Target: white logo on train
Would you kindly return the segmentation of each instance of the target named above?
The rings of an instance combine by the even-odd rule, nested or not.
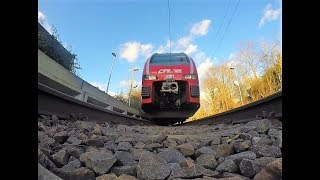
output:
[[[182,70],[180,69],[171,69],[173,70],[169,69],[160,69],[158,72],[159,74],[164,73],[182,73]]]

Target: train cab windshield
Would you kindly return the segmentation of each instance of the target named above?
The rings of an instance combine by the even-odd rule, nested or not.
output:
[[[184,55],[179,53],[172,53],[170,58],[170,54],[155,54],[150,60],[150,65],[188,65],[190,62],[188,58]]]

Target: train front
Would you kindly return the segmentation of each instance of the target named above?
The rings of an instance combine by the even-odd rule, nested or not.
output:
[[[200,108],[200,95],[197,71],[194,61],[184,53],[171,53],[159,54],[155,53],[145,62],[142,80],[142,89],[141,93],[142,99],[142,109],[154,119],[171,119],[171,121],[182,122],[194,114]]]

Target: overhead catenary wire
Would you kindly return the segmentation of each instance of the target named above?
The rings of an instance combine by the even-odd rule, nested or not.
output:
[[[167,3],[168,7],[168,19],[169,33],[169,49],[170,63],[171,61],[171,19],[170,21],[171,17],[171,13],[170,15],[171,8],[170,10],[170,0],[166,1],[169,3]]]
[[[215,37],[212,44],[211,48],[209,48],[208,56],[210,54],[211,52],[211,51],[213,48],[216,41],[216,39],[218,35],[220,32],[223,22],[224,22],[228,11],[231,3],[231,0],[229,0],[229,3],[225,13],[223,19],[220,24],[219,28]]]
[[[238,2],[234,11],[231,17],[225,30],[222,36],[222,37],[219,42],[217,47],[214,52],[212,56],[210,56],[210,59],[213,58],[220,46],[223,39],[224,39],[225,33],[226,33],[231,22],[237,9],[238,9],[238,6],[240,2],[240,0],[238,0]]]

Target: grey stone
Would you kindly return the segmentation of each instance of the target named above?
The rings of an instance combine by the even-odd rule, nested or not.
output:
[[[213,136],[211,143],[210,142],[211,146],[214,145],[219,145],[220,143],[220,137],[218,136],[214,137]]]
[[[262,168],[266,166],[268,164],[277,159],[273,157],[259,157],[261,158],[257,158],[253,161],[260,166]]]
[[[116,151],[114,155],[116,156],[118,160],[117,159],[117,164],[121,166],[132,165],[134,165],[138,163],[138,162],[134,160],[134,157],[132,153],[125,151]]]
[[[206,147],[201,147],[201,148],[196,150],[195,153],[195,157],[198,157],[203,154],[216,154],[216,152],[212,149],[210,147],[204,146]]]
[[[225,160],[230,159],[228,160],[233,160],[237,165],[241,162],[242,158],[243,160],[244,158],[253,160],[256,159],[256,154],[254,152],[250,151],[246,151],[239,153],[235,154],[225,157]]]
[[[245,151],[249,149],[251,145],[251,141],[250,140],[247,140],[243,141],[235,142],[233,146],[235,151],[238,153],[241,152]]]
[[[46,179],[55,180],[62,180],[62,179],[51,172],[44,167],[40,164],[38,162],[38,180],[48,180]]]
[[[81,163],[79,159],[76,159],[72,161],[62,167],[61,170],[66,171],[71,171],[81,167]]]
[[[219,164],[223,162],[225,158],[223,157],[218,158],[218,162],[217,160],[218,164]]]
[[[224,161],[220,163],[216,169],[216,171],[221,172],[221,173],[224,172],[237,172],[238,168],[236,164],[235,164],[233,160],[227,159],[224,160]]]
[[[73,145],[80,145],[82,142],[82,140],[80,140],[74,136],[70,136],[67,140],[66,142]]]
[[[53,139],[56,141],[54,142],[60,143],[64,143],[67,139],[68,138],[67,131],[62,131],[60,132],[59,132],[53,136]]]
[[[203,154],[199,156],[196,160],[197,164],[198,164],[204,167],[205,168],[213,170],[218,166],[218,164],[215,158],[214,154]]]
[[[223,157],[225,157],[234,153],[234,149],[232,144],[230,144],[224,143],[226,144],[222,144],[218,145],[216,149],[215,150],[216,154],[216,158]]]
[[[119,180],[138,180],[136,177],[124,174],[120,176],[116,179]]]
[[[117,146],[114,140],[112,139],[108,141],[107,141],[104,145],[103,147],[114,152],[117,148]]]
[[[270,138],[278,138],[279,134],[280,134],[278,130],[276,129],[269,129],[268,134]]]
[[[193,155],[195,151],[194,152],[194,148],[191,143],[185,143],[183,144],[177,146],[177,147],[180,152],[185,156],[189,156]]]
[[[97,124],[93,122],[81,121],[77,121],[75,122],[75,126],[80,132],[91,131],[92,131],[94,127],[94,126]]]
[[[38,162],[45,168],[51,170],[57,167],[56,166],[42,151],[39,148],[38,151]]]
[[[177,150],[176,149],[172,149],[168,148],[170,149],[166,149],[163,151],[158,153],[157,156],[161,157],[162,158],[168,163],[176,163],[180,164],[185,158],[183,154]]]
[[[113,173],[109,173],[111,174],[106,174],[96,177],[96,180],[116,180],[117,178],[117,176]]]
[[[105,174],[110,168],[117,160],[117,158],[110,152],[106,150],[100,149],[101,150],[94,149],[90,149],[90,150],[80,156],[80,161],[86,165],[86,167],[90,168],[91,169],[96,173],[100,175]]]
[[[108,137],[104,136],[97,136],[99,137],[92,138],[86,141],[85,142],[86,145],[89,146],[99,147],[103,147],[106,142],[110,140]]]
[[[141,149],[133,149],[132,154],[133,152],[133,159],[138,161],[140,158],[141,157],[147,156],[150,155],[154,155],[152,152]]]
[[[246,133],[248,134],[252,137],[259,137],[260,136],[258,132],[256,131],[251,130],[248,132]]]
[[[253,131],[257,129],[256,126],[244,126],[240,129],[242,130],[240,131],[245,133],[251,131],[249,130],[253,130]]]
[[[117,148],[116,149],[120,151],[130,151],[132,148],[132,144],[131,146],[130,142],[119,142]]]
[[[150,143],[152,144],[148,144],[144,146],[144,150],[145,149],[149,151],[157,150],[159,148],[163,147],[163,145],[158,143]]]
[[[69,159],[69,155],[67,154],[65,149],[63,149],[53,155],[51,156],[53,161],[56,165],[57,167],[61,167],[66,164],[67,164]]]
[[[258,144],[259,140],[260,142],[261,137],[260,137],[256,136],[258,137],[253,137],[252,140],[252,145],[254,145]]]
[[[277,158],[277,159],[273,161],[270,163],[259,172],[255,175],[253,179],[256,180],[275,179],[282,179],[282,158]]]
[[[168,136],[164,133],[162,133],[160,134],[154,138],[154,142],[162,144],[161,143],[165,140],[166,140]]]
[[[170,169],[168,165],[165,160],[155,155],[148,155],[150,156],[145,156],[140,158],[137,167],[137,178],[143,180],[147,180],[152,179],[156,180],[157,179],[164,179],[168,177],[170,173]]]
[[[111,169],[110,172],[113,173],[118,176],[125,174],[133,176],[136,176],[137,172],[136,171],[136,165],[132,166],[116,166]]]
[[[66,151],[68,155],[73,156],[77,158],[79,158],[81,154],[85,153],[85,148],[83,146],[73,145],[68,145],[70,146],[66,146]]]
[[[282,155],[281,151],[278,147],[274,146],[262,146],[262,147],[256,150],[256,153],[258,157],[264,156],[273,157],[280,157]]]
[[[247,123],[246,122],[246,126],[254,126],[258,129],[256,131],[260,133],[264,133],[268,131],[272,126],[272,122],[270,120],[266,119],[261,119],[263,120],[259,120],[251,121]]]
[[[252,136],[250,134],[246,133],[240,133],[239,135],[239,139],[240,138],[244,140],[251,140],[252,138]]]
[[[81,167],[74,170],[68,171],[64,171],[59,169],[55,169],[54,172],[56,174],[63,179],[73,180],[77,179],[78,180],[95,180],[95,176],[94,172],[89,169],[85,167]]]
[[[172,170],[172,172],[170,175],[169,179],[180,178],[187,179],[201,177],[205,174],[207,175],[214,176],[218,176],[218,172],[214,171],[212,171],[201,166],[202,165],[195,164],[194,166],[190,167],[183,167]]]
[[[261,169],[261,167],[253,160],[248,159],[244,159],[240,162],[239,167],[239,168],[242,174],[243,175],[250,178],[254,177]]]
[[[251,179],[244,176],[239,175],[239,174],[227,172],[223,172],[221,176],[223,178],[219,178],[219,180],[251,180]]]

